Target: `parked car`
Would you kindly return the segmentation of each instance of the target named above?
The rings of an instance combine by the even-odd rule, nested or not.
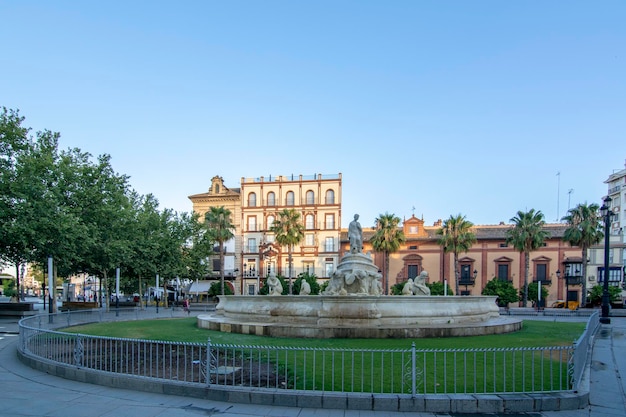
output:
[[[553,303],[551,307],[554,308],[568,308],[571,310],[577,310],[579,307],[579,302],[577,301],[571,301],[567,302],[567,306],[565,301],[561,300],[557,300],[557,301]]]

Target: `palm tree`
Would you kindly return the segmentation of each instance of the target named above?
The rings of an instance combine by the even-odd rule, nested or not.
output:
[[[587,290],[586,285],[587,255],[588,249],[593,245],[600,243],[604,235],[599,214],[599,205],[594,203],[588,205],[586,203],[577,205],[575,208],[569,210],[567,215],[560,220],[566,221],[569,226],[564,233],[563,240],[567,242],[572,246],[577,246],[581,247],[582,255],[582,286],[581,305],[586,306]]]
[[[542,247],[545,241],[548,236],[548,232],[543,229],[545,224],[543,212],[532,209],[527,212],[518,211],[517,215],[510,219],[515,225],[507,230],[507,243],[511,243],[519,252],[524,254],[524,265],[525,263],[524,278],[523,307],[527,307],[528,295],[528,284],[530,252]]]
[[[205,220],[207,224],[208,233],[212,241],[219,243],[220,268],[221,290],[221,294],[225,295],[224,284],[224,244],[226,242],[234,237],[235,226],[230,222],[231,211],[222,206],[217,207],[210,207],[210,209],[205,215]]]
[[[293,294],[292,269],[292,257],[293,247],[301,242],[304,237],[304,227],[300,220],[300,214],[294,209],[284,209],[278,213],[278,216],[270,228],[270,231],[274,233],[276,242],[282,246],[288,246],[289,278],[289,295]]]
[[[384,253],[384,270],[385,294],[388,294],[389,286],[389,255],[399,250],[401,244],[405,242],[405,236],[403,232],[399,227],[400,219],[393,214],[386,213],[380,215],[375,221],[375,232],[373,236],[370,240],[372,246],[375,251]]]
[[[459,272],[458,257],[459,253],[466,253],[476,241],[476,237],[471,228],[475,225],[464,217],[460,214],[455,216],[451,215],[448,219],[444,221],[442,227],[437,230],[438,239],[438,243],[443,249],[444,253],[448,253],[452,252],[454,255],[455,293],[459,295]]]

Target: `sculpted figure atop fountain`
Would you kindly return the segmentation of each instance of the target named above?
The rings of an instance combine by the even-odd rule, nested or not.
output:
[[[402,291],[402,295],[431,295],[430,289],[426,284],[426,280],[428,277],[427,271],[423,271],[413,279],[409,279],[405,284]]]
[[[339,263],[335,272],[331,275],[328,286],[322,295],[371,295],[378,296],[382,294],[381,275],[377,267],[369,256],[362,253],[363,243],[362,228],[358,221],[359,215],[355,214],[354,219],[349,225],[348,232],[348,236],[350,243],[350,251],[343,256]]]

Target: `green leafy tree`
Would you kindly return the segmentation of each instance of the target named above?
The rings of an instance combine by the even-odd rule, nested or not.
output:
[[[527,292],[528,296],[528,300],[533,302],[534,305],[538,305],[539,297],[538,298],[539,292],[539,286],[537,282],[533,282],[528,284],[528,290]],[[549,291],[545,285],[542,285],[541,290],[541,298],[544,304],[549,294]],[[524,288],[519,290],[519,301],[522,301],[525,292]]]
[[[393,295],[402,295],[402,293],[404,286],[407,283],[405,282],[400,282],[395,284],[390,287],[390,294]]]
[[[299,294],[302,285],[302,281],[307,281],[311,289],[310,295],[318,295],[320,292],[320,286],[317,280],[316,275],[312,274],[305,273],[301,273],[294,282],[293,286],[294,294]]]
[[[213,252],[214,243],[208,231],[206,222],[199,222],[199,214],[195,213],[190,216],[185,216],[182,220],[186,223],[188,239],[183,246],[181,250],[185,272],[183,275],[190,279],[203,279],[210,273],[209,264],[207,261]]]
[[[460,275],[458,257],[459,253],[466,253],[476,241],[476,236],[472,231],[473,223],[469,221],[463,215],[459,214],[445,220],[441,228],[437,230],[438,239],[438,243],[443,249],[444,253],[453,253],[454,257],[455,291],[455,293],[459,294],[459,277]]]
[[[215,297],[220,295],[233,295],[233,291],[229,285],[221,285],[223,284],[219,282],[215,282],[213,283],[212,283],[208,291],[208,296],[211,297]]]
[[[603,285],[596,285],[591,288],[589,296],[589,303],[596,306],[601,305],[602,301],[603,291]],[[609,303],[619,303],[621,300],[621,295],[622,291],[620,287],[616,286],[609,286]]]
[[[515,224],[507,230],[507,242],[513,245],[518,251],[524,255],[524,291],[522,299],[522,305],[526,308],[528,297],[528,281],[530,265],[530,253],[542,247],[549,234],[544,230],[545,220],[542,212],[532,209],[527,212],[518,211],[517,215],[510,220]]]
[[[207,223],[208,233],[210,240],[219,244],[220,274],[220,278],[222,290],[222,295],[224,295],[224,249],[225,243],[234,237],[235,226],[231,221],[231,211],[222,206],[218,207],[211,207],[209,211],[205,214],[205,219]]]
[[[518,295],[516,290],[513,286],[511,282],[507,281],[503,281],[496,277],[488,282],[485,286],[481,295],[494,296],[498,297],[496,301],[500,307],[507,307],[511,303],[518,301]]]
[[[436,296],[442,296],[446,295],[450,296],[455,294],[449,284],[446,283],[445,286],[446,293],[444,294],[444,282],[440,282],[436,281],[438,282],[426,283],[426,284],[429,289],[430,289],[431,293],[431,295]]]
[[[278,244],[282,246],[287,246],[288,250],[288,259],[289,279],[288,294],[293,294],[292,265],[292,255],[294,246],[300,243],[304,238],[304,227],[301,221],[299,213],[294,209],[284,209],[278,213],[278,217],[271,226],[270,231],[275,234],[275,239]]]
[[[389,255],[398,251],[401,245],[406,239],[403,231],[399,228],[400,218],[392,214],[387,213],[381,214],[375,221],[375,231],[370,241],[374,250],[378,252],[382,252],[384,256],[384,272],[385,294],[389,294]]]
[[[568,226],[562,239],[567,242],[572,246],[578,246],[581,248],[582,262],[582,273],[583,277],[582,284],[582,298],[581,302],[584,307],[586,304],[586,297],[587,291],[586,284],[588,251],[590,247],[601,242],[604,236],[601,219],[599,212],[599,205],[594,203],[590,204],[579,204],[574,208],[570,209],[567,214],[561,219],[567,222]]]

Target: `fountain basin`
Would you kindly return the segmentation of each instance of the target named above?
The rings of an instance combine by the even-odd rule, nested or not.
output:
[[[351,296],[321,296],[221,296],[215,313],[199,315],[197,319],[198,327],[227,332],[278,337],[335,338],[401,338],[462,336],[495,334],[515,331],[521,329],[521,319],[500,317],[494,296]]]

